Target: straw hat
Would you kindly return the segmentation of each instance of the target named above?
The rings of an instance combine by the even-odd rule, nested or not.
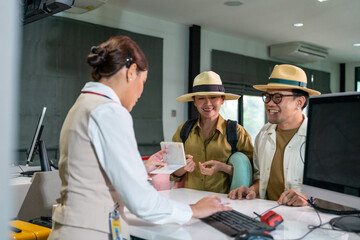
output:
[[[225,101],[226,100],[235,100],[240,98],[240,96],[235,94],[225,93],[225,90],[219,75],[216,73],[212,71],[207,71],[209,72],[203,72],[196,76],[194,80],[193,85],[192,93],[189,93],[181,96],[176,99],[178,102],[182,102],[193,101],[193,97],[196,96],[215,95],[220,96],[224,96]]]
[[[253,87],[258,90],[265,91],[268,89],[299,89],[309,93],[309,96],[322,94],[318,91],[307,88],[307,78],[305,72],[301,68],[291,65],[283,64],[281,65],[276,65],[273,70],[269,79],[269,83],[266,85],[254,85]]]

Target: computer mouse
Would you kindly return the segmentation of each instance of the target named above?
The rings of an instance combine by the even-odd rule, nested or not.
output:
[[[268,212],[261,216],[260,219],[263,222],[269,225],[270,226],[275,227],[279,225],[279,224],[283,222],[283,218],[278,214],[273,211],[268,211]]]
[[[242,231],[244,232],[240,232],[235,238],[235,240],[270,240],[274,238],[267,232],[265,231]]]

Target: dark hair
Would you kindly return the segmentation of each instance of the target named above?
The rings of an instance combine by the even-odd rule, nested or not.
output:
[[[309,93],[305,91],[298,89],[292,89],[292,91],[295,95],[299,96],[304,96],[305,98],[305,102],[302,108],[302,110],[308,105],[309,99]],[[295,98],[297,96],[293,97]]]
[[[97,82],[103,77],[107,78],[112,76],[118,72],[123,66],[130,67],[132,63],[136,63],[138,72],[148,70],[148,64],[145,56],[137,44],[130,38],[126,36],[115,36],[103,43],[98,46],[93,46],[90,53],[87,57],[86,62],[92,67],[91,74],[93,80]]]

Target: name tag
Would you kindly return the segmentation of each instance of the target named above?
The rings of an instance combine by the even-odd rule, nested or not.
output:
[[[109,213],[109,217],[111,232],[111,239],[114,240],[123,240],[123,238],[121,234],[122,233],[121,230],[120,217],[118,209],[118,204],[116,204],[114,211],[113,211]]]

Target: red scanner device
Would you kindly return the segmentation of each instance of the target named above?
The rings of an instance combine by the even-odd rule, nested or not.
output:
[[[278,214],[273,211],[268,211],[268,212],[261,216],[260,219],[263,222],[269,225],[270,226],[275,227],[279,225],[279,224],[283,222],[283,218]]]

